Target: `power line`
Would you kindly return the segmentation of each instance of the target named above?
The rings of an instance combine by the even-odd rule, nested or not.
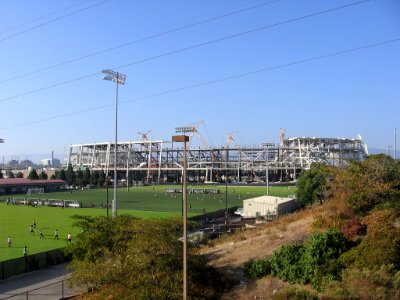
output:
[[[96,7],[112,0],[104,0],[99,2],[80,9],[62,16],[56,18],[45,22],[27,29],[23,30],[5,37],[0,39],[0,42],[11,39],[12,38],[37,29],[49,24],[54,23],[63,19],[79,13],[86,10]]]
[[[12,31],[19,28],[32,23],[36,22],[40,20],[48,17],[61,12],[68,10],[72,8],[80,5],[83,3],[91,1],[92,0],[85,0],[78,3],[56,11],[54,11],[45,15],[43,15],[34,19],[27,21],[23,23],[9,28],[2,31],[0,31],[0,34],[6,33],[7,32]]]
[[[132,62],[112,68],[112,69],[117,70],[138,64],[169,56],[175,54],[191,50],[197,48],[220,42],[234,38],[246,35],[268,29],[282,25],[302,20],[346,8],[356,5],[364,3],[371,0],[363,0],[360,1],[325,10],[306,15],[299,17],[260,27],[235,34],[223,37],[209,41],[183,48],[171,51],[155,56]],[[12,96],[7,97],[0,99],[0,102],[3,102],[39,92],[49,89],[92,77],[100,73],[101,72],[97,72],[85,75],[80,77],[72,79],[62,82],[56,83],[52,85],[29,91]]]
[[[182,26],[174,29],[169,30],[164,32],[158,33],[122,44],[108,48],[98,51],[79,57],[68,60],[52,65],[41,68],[36,70],[12,77],[6,79],[0,80],[0,84],[25,77],[62,66],[83,60],[92,57],[136,44],[157,38],[173,33],[188,29],[197,26],[221,19],[227,17],[266,6],[278,2],[282,0],[274,0],[270,1],[248,7],[221,15],[209,18],[187,25]]]
[[[371,48],[399,42],[400,38],[394,38],[396,39],[387,40],[354,48],[339,51],[300,60],[278,65],[272,67],[268,67],[233,75],[222,78],[194,84],[179,88],[173,89],[151,94],[146,96],[137,97],[132,99],[119,102],[121,105],[143,100],[147,100],[152,98],[159,97],[183,91],[205,86],[218,83],[266,72],[311,62],[359,51]],[[54,116],[52,117],[27,122],[0,128],[0,130],[3,130],[25,126],[62,118],[87,112],[103,109],[109,107],[114,107],[115,104],[108,104],[99,106],[77,111]]]

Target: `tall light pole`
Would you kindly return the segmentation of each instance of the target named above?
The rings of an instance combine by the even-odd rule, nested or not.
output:
[[[126,79],[126,75],[107,69],[100,71],[105,74],[107,75],[102,79],[112,81],[116,83],[116,88],[115,111],[115,134],[114,157],[114,198],[112,202],[112,216],[115,217],[117,216],[117,144],[118,138],[117,140],[118,124],[118,88],[119,84],[124,84]]]
[[[182,199],[183,221],[183,299],[186,300],[187,298],[187,174],[186,176],[187,170],[187,143],[190,137],[185,134],[189,132],[193,132],[197,129],[192,126],[184,126],[175,128],[176,133],[183,133],[182,135],[178,135],[172,136],[172,142],[184,142],[183,155],[183,166],[182,183],[183,187],[182,192]]]

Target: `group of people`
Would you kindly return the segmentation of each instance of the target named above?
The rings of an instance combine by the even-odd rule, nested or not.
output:
[[[34,219],[32,224],[30,225],[29,230],[30,235],[34,236],[34,231],[36,227],[36,223],[35,219]],[[59,236],[58,229],[55,229],[54,232],[54,240],[59,240]],[[67,238],[67,242],[71,243],[72,241],[72,234],[70,233],[68,233]],[[44,239],[43,231],[42,227],[39,232],[39,237],[40,239]],[[11,242],[9,242],[9,246],[11,246]],[[10,236],[9,239],[11,239]]]
[[[29,234],[33,236],[34,236],[34,231],[36,227],[36,223],[34,219],[33,222],[29,227]],[[9,248],[12,247],[12,239],[11,235],[8,235],[7,240],[7,245]],[[55,229],[54,232],[54,240],[59,240],[59,236],[58,229]],[[72,234],[70,233],[67,234],[67,239],[66,239],[69,244],[72,243]],[[44,229],[40,229],[39,233],[39,237],[40,239],[44,239],[43,230]],[[23,250],[23,256],[27,256],[27,247],[28,246],[24,245]]]
[[[12,239],[10,235],[7,237],[7,243],[8,247],[11,247],[12,243]],[[23,250],[23,256],[27,256],[27,247],[28,246],[24,245]]]

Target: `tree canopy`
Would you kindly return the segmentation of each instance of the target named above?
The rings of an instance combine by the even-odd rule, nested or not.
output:
[[[48,175],[42,170],[39,175],[39,179],[44,180],[48,179]]]
[[[99,217],[95,218],[75,216],[75,224],[82,229],[75,242],[68,246],[67,251],[73,256],[72,267],[74,271],[72,278],[74,283],[84,285],[108,299],[182,299],[182,243],[178,240],[181,230],[181,223],[176,219],[140,219],[130,216],[119,216],[115,218]],[[188,291],[191,299],[205,299],[214,297],[220,289],[224,289],[223,277],[212,268],[208,266],[202,257],[191,253],[189,257],[188,273],[189,277]]]
[[[76,180],[76,175],[71,164],[72,163],[69,163],[67,168],[66,175],[66,180],[69,185],[74,185]]]
[[[28,179],[34,180],[38,180],[39,178],[38,174],[37,173],[36,169],[32,169],[29,174],[28,177]]]
[[[329,175],[328,168],[321,164],[312,164],[310,170],[304,170],[301,172],[296,184],[297,188],[296,195],[297,199],[301,204],[306,205],[310,205],[318,201],[323,200],[326,195],[326,191]]]

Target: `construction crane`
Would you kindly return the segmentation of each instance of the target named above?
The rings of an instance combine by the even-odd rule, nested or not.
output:
[[[237,147],[239,148],[237,143],[236,142],[234,138],[238,133],[238,131],[235,131],[227,134],[225,134],[226,138],[226,148],[229,148],[230,144],[232,143]]]
[[[283,147],[285,138],[285,129],[281,128],[280,129],[280,147]]]
[[[194,135],[196,134],[203,145],[206,149],[209,149],[210,147],[201,134],[198,129],[202,125],[204,125],[204,121],[202,120],[199,121],[195,123],[186,125],[187,126],[195,127],[193,128],[195,129],[194,131],[189,133],[189,137],[188,148],[190,148],[190,145]]]
[[[138,132],[139,135],[141,135],[141,141],[149,141],[148,134],[149,136],[149,134],[152,130],[147,130],[149,131],[142,133],[144,132]]]

